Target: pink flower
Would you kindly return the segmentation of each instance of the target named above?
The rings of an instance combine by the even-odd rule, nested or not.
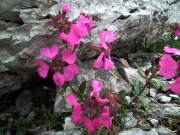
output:
[[[176,55],[180,55],[180,50],[176,48],[172,48],[168,46],[165,46],[163,50],[167,53],[172,53]]]
[[[65,41],[70,45],[73,50],[75,45],[80,43],[80,38],[83,38],[84,37],[92,30],[93,26],[93,22],[91,17],[80,15],[79,19],[76,22],[76,24],[71,24],[70,27],[70,31],[67,35],[64,31],[60,32],[59,36],[57,37]]]
[[[178,77],[173,84],[170,84],[170,88],[171,90],[172,91],[177,94],[180,94],[180,77]]]
[[[103,66],[104,66],[105,71],[106,70],[110,70],[114,65],[114,63],[111,59],[110,54],[111,48],[110,43],[114,41],[115,37],[113,31],[101,31],[99,37],[100,35],[100,42],[102,46],[104,49],[104,50],[95,61],[94,63],[94,67],[98,68],[98,69]],[[108,36],[108,41],[106,44],[106,39]]]
[[[109,107],[105,107],[104,104],[105,103],[109,102],[109,100],[107,99],[103,99],[99,97],[99,92],[101,88],[102,90],[102,83],[94,80],[91,83],[92,88],[93,86],[93,91],[90,92],[84,102],[84,104],[79,104],[73,94],[68,95],[66,98],[73,106],[72,117],[72,121],[75,125],[76,124],[83,122],[89,133],[94,132],[92,131],[98,130],[101,126],[101,124],[108,128],[112,123],[112,119],[109,115]]]
[[[40,52],[40,54],[51,59],[51,63],[47,65],[41,59],[37,58],[36,61],[36,62],[39,66],[39,68],[37,70],[39,74],[42,78],[46,78],[48,73],[48,70],[51,69],[56,73],[53,75],[53,79],[55,83],[57,86],[61,86],[63,85],[65,81],[71,81],[74,77],[74,75],[78,73],[78,68],[75,63],[76,59],[76,55],[71,51],[73,50],[67,49],[62,51],[60,56],[58,53],[59,51],[59,47],[58,45],[54,45],[50,48],[46,47],[41,49]]]
[[[170,26],[170,28],[174,30],[175,34],[174,36],[180,36],[180,23],[174,22],[176,23],[172,23],[168,26]]]
[[[65,30],[66,31],[69,27],[71,23],[71,22],[68,21],[68,17],[67,19],[66,16],[67,12],[71,10],[71,8],[69,8],[68,4],[64,3],[62,3],[61,6],[63,10],[62,9],[62,13],[60,12],[56,15],[52,17],[52,20],[48,22],[49,24],[54,26],[58,28],[60,32]]]
[[[175,31],[175,36],[180,36],[180,28]]]
[[[160,67],[160,71],[159,71],[161,75],[162,75],[166,78],[170,78],[174,77],[178,68],[178,62],[174,61],[170,55],[168,54],[163,55],[160,59],[160,63],[159,61]]]

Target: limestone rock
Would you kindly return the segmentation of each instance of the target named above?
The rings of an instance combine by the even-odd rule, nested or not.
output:
[[[61,0],[10,0],[12,1],[5,0],[1,0],[0,3],[0,66],[0,76],[7,79],[11,86],[4,79],[0,79],[0,83],[3,87],[0,91],[0,96],[6,93],[19,89],[22,82],[27,81],[32,74],[36,73],[36,66],[34,59],[39,56],[39,51],[41,47],[50,46],[55,43],[58,43],[63,48],[62,42],[56,38],[58,34],[58,30],[46,24],[49,20],[48,15],[57,13],[60,8],[59,3],[65,2]],[[114,31],[116,36],[112,49],[112,54],[118,56],[118,57],[132,51],[140,42],[144,35],[157,32],[166,21],[168,17],[177,12],[179,2],[175,0],[170,0],[160,1],[156,0],[148,1],[136,0],[132,1],[114,0],[115,1],[105,0],[101,1],[97,0],[88,0],[84,1],[76,0],[67,0],[66,3],[68,3],[73,10],[68,13],[69,20],[75,20],[81,12],[92,16],[95,26],[90,35],[81,41],[85,44],[92,41],[99,43],[99,39],[98,35],[100,31],[105,29]],[[89,51],[82,57],[87,58],[94,58],[96,53]],[[19,78],[16,82],[14,78]]]
[[[31,110],[32,104],[33,104],[32,97],[32,92],[29,90],[24,90],[22,94],[21,92],[21,95],[17,98],[16,103],[16,105],[20,113],[24,116],[28,114]]]
[[[81,131],[77,130],[66,130],[62,131],[54,132],[56,131],[50,131],[42,133],[42,135],[82,135]]]
[[[149,130],[151,131],[143,131],[142,129],[138,128],[133,128],[131,129],[126,131],[126,130],[119,133],[117,134],[120,135],[137,135],[135,134],[140,135],[159,135],[159,133],[154,129]]]
[[[132,88],[118,73],[115,67],[112,69],[108,71],[105,71],[102,67],[101,69],[97,69],[93,67],[94,60],[90,60],[88,61],[84,61],[83,63],[86,69],[80,68],[79,67],[79,72],[77,76],[77,79],[74,80],[74,82],[78,87],[83,81],[91,82],[94,79],[103,82],[103,87],[108,89],[112,89],[116,92],[118,92],[122,90],[127,90],[125,91],[129,92],[133,89]],[[87,88],[93,89],[90,87],[90,83],[88,85],[87,83]]]

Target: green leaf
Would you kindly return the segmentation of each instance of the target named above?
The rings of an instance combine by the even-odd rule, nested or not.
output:
[[[159,79],[153,78],[151,79],[151,83],[159,84],[161,87],[163,91],[164,89],[164,88],[162,84]]]
[[[25,135],[26,133],[26,131],[24,127],[22,126],[18,127],[17,130],[16,135]]]
[[[151,112],[151,110],[149,100],[146,99],[141,96],[138,96],[139,100],[141,101],[144,108],[149,112]]]
[[[84,69],[86,69],[84,65],[81,60],[77,59],[76,62],[76,64],[80,67]]]
[[[83,81],[79,87],[79,92],[82,94],[84,94],[84,92],[86,88],[86,81],[84,81],[84,83]]]
[[[121,90],[123,91],[118,92],[118,95],[123,98],[124,97],[127,95],[127,91],[125,90]]]
[[[4,133],[2,129],[0,129],[0,135],[4,135]]]
[[[135,82],[134,83],[134,95],[135,97],[139,96],[139,95],[141,88],[141,83],[138,78],[137,78]]]
[[[33,121],[34,118],[26,118],[22,120],[21,119],[20,124],[26,125],[24,124],[28,124]]]
[[[65,82],[62,87],[65,91],[70,84],[70,82]]]
[[[0,124],[0,130],[6,129],[8,126],[3,124]]]
[[[142,77],[146,78],[146,76],[144,72],[138,65],[136,62],[134,62],[136,67],[138,70],[138,71]]]
[[[54,123],[57,121],[57,117],[56,113],[51,113],[53,114],[49,114],[50,116],[51,121]]]
[[[42,105],[42,111],[46,120],[48,120],[47,110],[45,106],[44,105],[43,103]]]

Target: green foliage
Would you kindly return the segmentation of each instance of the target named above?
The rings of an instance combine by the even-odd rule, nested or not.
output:
[[[84,81],[84,83],[83,81],[79,87],[78,91],[83,95],[86,88],[86,81]]]
[[[0,135],[4,135],[4,130],[9,127],[3,124],[0,124]]]
[[[146,78],[145,72],[140,68],[136,62],[134,62],[136,67],[138,70],[138,71],[142,77]]]
[[[57,115],[54,113],[50,113],[44,105],[45,104],[42,104],[42,108],[43,116],[41,121],[39,122],[45,123],[47,121],[51,121],[49,122],[53,123],[57,122]]]
[[[134,83],[134,95],[135,97],[139,96],[141,89],[141,83],[138,78],[137,78],[135,82]]]
[[[180,48],[180,39],[179,37],[176,41],[174,38],[175,38],[174,36],[174,32],[171,31],[170,30],[168,35],[166,35],[163,33],[157,33],[155,37],[154,36],[155,41],[154,39],[155,42],[152,42],[148,43],[149,41],[148,37],[145,37],[144,40],[141,45],[141,51],[148,53],[158,53],[163,52],[163,50],[164,46],[168,46],[167,45],[172,47],[179,48]]]
[[[62,87],[65,91],[67,88],[68,86],[69,88],[70,82],[65,82]]]
[[[141,102],[143,106],[146,110],[146,111],[151,112],[151,109],[149,100],[148,100],[141,96],[138,96],[138,98]]]
[[[118,95],[123,98],[127,95],[127,91],[125,90],[121,90],[123,91],[118,92]]]
[[[80,67],[84,69],[86,69],[84,65],[80,59],[77,59],[76,62],[76,64]]]

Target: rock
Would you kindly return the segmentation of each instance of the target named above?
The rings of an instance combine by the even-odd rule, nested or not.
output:
[[[160,135],[176,135],[176,133],[173,133],[170,129],[163,127],[159,128],[156,130],[158,131]]]
[[[131,92],[132,88],[118,73],[115,67],[112,69],[108,71],[105,71],[102,67],[101,69],[97,69],[93,68],[93,66],[94,60],[90,60],[88,61],[84,61],[83,63],[86,69],[80,68],[79,67],[79,72],[75,80],[72,81],[78,86],[84,81],[89,82],[88,84],[87,82],[87,90],[92,89],[90,86],[90,83],[93,79],[103,82],[103,87],[108,89],[112,89],[116,92],[120,92],[122,90],[126,90],[127,92]]]
[[[128,103],[129,104],[132,100],[129,96],[125,96],[126,99]]]
[[[133,113],[128,113],[126,117],[125,118],[125,122],[123,117],[122,119],[123,123],[126,123],[123,125],[126,125],[124,126],[130,128],[131,127],[135,127],[137,123],[137,119],[133,117]]]
[[[33,103],[32,99],[33,95],[32,97],[32,91],[30,90],[24,90],[16,100],[16,102],[15,102],[18,109],[22,116],[23,115],[24,116],[28,114],[30,111]]]
[[[66,130],[62,131],[54,132],[56,131],[49,131],[41,134],[44,135],[82,135],[81,131],[77,130]]]
[[[130,67],[129,68],[123,67],[125,68],[118,68],[118,71],[123,78],[125,80],[130,84],[133,86],[135,81],[137,80],[135,79],[139,79],[142,85],[142,88],[144,86],[146,82],[145,78],[144,78],[139,74],[138,70]]]
[[[70,117],[66,117],[65,120],[65,124],[63,126],[64,130],[74,129],[75,127],[75,125],[71,122],[71,118]]]
[[[148,118],[148,119],[152,124],[154,127],[157,127],[158,123],[158,120],[156,119]]]
[[[71,112],[72,108],[72,106],[66,99],[66,97],[69,93],[70,95],[71,89],[69,88],[67,88],[65,92],[63,89],[64,88],[61,88],[57,87],[56,92],[56,96],[54,106],[54,112],[59,116],[64,112]]]
[[[149,91],[151,97],[156,97],[156,89],[152,88],[150,88]]]
[[[172,98],[161,94],[158,94],[157,97],[161,102],[165,103],[169,103],[170,102]]]
[[[48,14],[52,15],[60,9],[59,1],[57,0],[19,0],[11,0],[11,3],[7,0],[1,0],[0,3],[0,40],[1,44],[0,55],[0,75],[2,79],[0,79],[0,95],[20,89],[21,83],[27,81],[32,75],[36,73],[36,65],[34,61],[39,55],[39,51],[41,47],[50,46],[55,43],[58,43],[63,48],[62,42],[56,38],[58,34],[58,30],[52,27],[47,25],[48,20]],[[112,54],[119,57],[132,51],[137,46],[138,46],[145,34],[157,33],[160,29],[160,26],[164,24],[168,18],[177,13],[179,2],[174,2],[177,0],[165,0],[164,2],[156,0],[143,2],[140,0],[129,1],[117,0],[112,1],[106,0],[100,2],[97,0],[88,0],[84,1],[76,0],[67,0],[66,3],[68,3],[72,9],[72,11],[68,13],[69,20],[75,20],[81,12],[92,16],[95,26],[90,35],[86,38],[82,40],[83,44],[93,41],[99,44],[99,39],[98,35],[100,31],[105,29],[114,31],[116,36],[112,49]],[[84,59],[95,57],[96,53],[90,51],[83,55]]]
[[[142,129],[138,128],[131,128],[133,129],[123,131],[118,133],[118,135],[159,135],[159,133],[154,129],[149,130],[151,131],[143,131]]]
[[[178,99],[180,97],[177,95],[173,94],[169,94],[169,96],[175,99]]]

